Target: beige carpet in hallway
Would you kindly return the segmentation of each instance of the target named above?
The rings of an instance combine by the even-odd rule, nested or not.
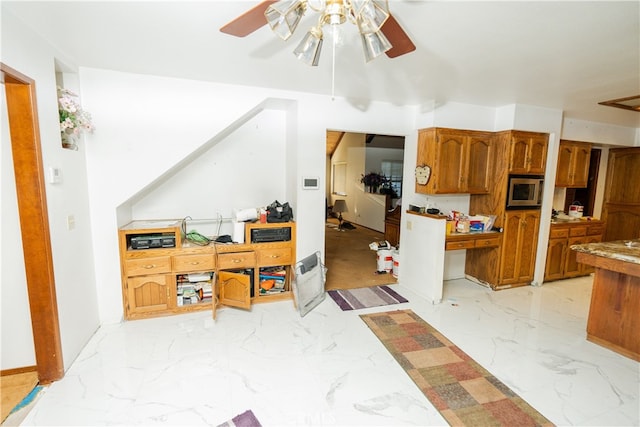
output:
[[[326,289],[348,289],[397,283],[392,274],[376,274],[377,266],[376,252],[368,248],[371,242],[383,241],[384,237],[382,233],[354,224],[356,228],[352,230],[337,231],[337,220],[331,218],[327,221],[325,233],[325,263],[327,270]]]

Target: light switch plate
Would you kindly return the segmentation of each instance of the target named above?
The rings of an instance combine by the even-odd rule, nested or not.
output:
[[[48,179],[49,183],[54,184],[61,183],[62,181],[62,173],[60,169],[56,167],[49,167],[48,170]]]

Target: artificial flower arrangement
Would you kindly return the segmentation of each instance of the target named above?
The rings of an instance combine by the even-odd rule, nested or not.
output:
[[[94,128],[90,113],[82,109],[77,99],[77,95],[65,88],[58,87],[58,103],[59,111],[60,129],[63,146],[69,148],[75,148],[77,138],[81,132],[93,132]]]

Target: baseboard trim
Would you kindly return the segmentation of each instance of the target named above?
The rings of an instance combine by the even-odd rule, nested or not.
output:
[[[19,374],[29,372],[37,372],[37,366],[33,365],[35,366],[29,366],[17,368],[8,369],[0,371],[0,376],[5,376]]]

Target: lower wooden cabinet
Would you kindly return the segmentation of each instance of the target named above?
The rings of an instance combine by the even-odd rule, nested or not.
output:
[[[245,224],[246,244],[213,244],[201,246],[182,240],[182,220],[164,221],[134,221],[119,229],[123,303],[125,319],[135,319],[201,310],[212,310],[214,318],[218,304],[248,309],[255,302],[266,302],[292,298],[291,280],[296,256],[295,223]],[[285,238],[281,239],[278,230],[269,230],[277,233],[255,233],[256,229],[286,229]],[[254,235],[261,235],[263,240],[257,239],[251,240]]]
[[[127,278],[126,289],[126,305],[125,310],[131,318],[139,315],[144,315],[160,311],[167,311],[169,307],[170,294],[169,287],[172,281],[172,275],[155,275],[131,277]]]
[[[576,262],[576,253],[569,248],[573,245],[601,242],[604,231],[604,222],[600,221],[574,221],[556,223],[551,225],[549,243],[548,242],[545,270],[544,281],[550,281],[563,279],[587,275],[593,272],[593,267]]]
[[[533,279],[535,264],[537,244],[537,239],[540,221],[540,210],[512,210],[505,213],[503,241],[497,288],[530,284]]]

